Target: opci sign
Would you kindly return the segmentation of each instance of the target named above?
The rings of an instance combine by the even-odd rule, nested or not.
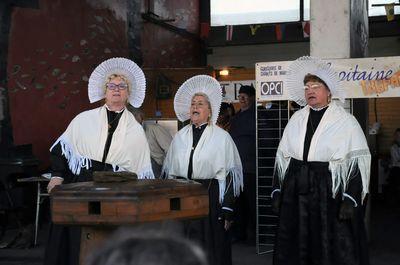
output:
[[[261,82],[261,95],[283,95],[283,81],[270,81],[268,82]]]

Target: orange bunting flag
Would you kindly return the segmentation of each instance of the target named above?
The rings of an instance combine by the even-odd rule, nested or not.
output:
[[[207,22],[201,22],[200,25],[200,38],[205,39],[207,39],[209,36],[210,28],[210,24]]]
[[[280,41],[282,40],[283,32],[282,34],[282,29],[280,24],[276,24],[275,27],[276,38],[279,42]]]

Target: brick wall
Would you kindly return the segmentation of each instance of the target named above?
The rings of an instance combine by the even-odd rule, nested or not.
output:
[[[395,129],[400,127],[400,98],[377,98],[376,101],[376,111],[377,115],[375,113],[375,99],[369,99],[369,125],[373,124],[376,120],[376,116],[377,116],[377,121],[381,123],[381,128],[378,137],[379,155],[385,155],[389,154],[389,150],[392,143],[393,137],[393,133]]]

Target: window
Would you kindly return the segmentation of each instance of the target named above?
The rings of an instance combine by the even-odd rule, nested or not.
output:
[[[378,16],[386,16],[386,14],[385,7],[383,6],[374,7],[371,5],[378,4],[389,4],[395,2],[395,0],[369,0],[368,3],[369,17]],[[400,14],[400,6],[395,6],[394,8],[395,14]],[[397,1],[396,1],[397,3],[399,2]]]
[[[303,11],[304,21],[309,21],[310,19],[310,0],[304,0],[304,9]]]
[[[300,21],[300,0],[233,0],[210,0],[211,18],[211,26],[238,25],[253,24],[276,23],[291,22]],[[383,4],[392,3],[396,0],[369,0],[368,3],[369,16],[386,16],[385,6],[373,7],[372,4]],[[304,2],[303,17],[306,22],[310,19],[310,0],[303,0]],[[395,6],[395,14],[400,14],[400,6]]]
[[[211,26],[237,25],[250,24],[276,23],[281,22],[299,21],[300,19],[299,13],[300,5],[300,1],[298,0],[236,0],[235,1],[229,0],[210,0],[211,18]]]

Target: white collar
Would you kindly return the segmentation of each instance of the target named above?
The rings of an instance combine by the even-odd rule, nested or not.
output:
[[[311,106],[309,107],[313,110],[316,111],[320,111],[328,107],[330,105],[328,104],[324,106],[319,108],[315,108]]]
[[[108,110],[116,113],[120,113],[124,111],[125,109],[125,107],[124,107],[120,110],[119,111],[115,111],[111,110],[107,104],[105,104],[105,106],[107,109]]]
[[[193,124],[195,127],[195,128],[199,128],[208,123],[209,122],[205,122],[203,123],[198,126],[197,126]]]

